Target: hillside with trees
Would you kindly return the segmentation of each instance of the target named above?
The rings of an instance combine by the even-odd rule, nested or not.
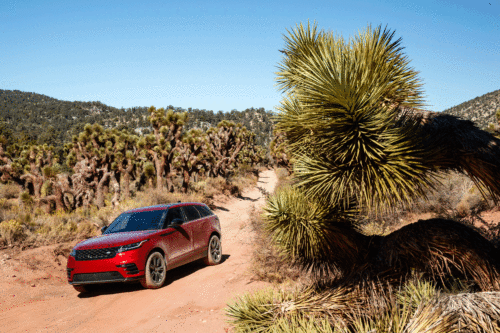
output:
[[[490,124],[497,124],[496,113],[500,108],[500,89],[495,91],[491,92],[462,103],[458,105],[442,111],[442,113],[459,117],[463,119],[472,121],[480,128],[485,129],[491,126]]]
[[[24,190],[19,199],[26,205],[45,206],[48,213],[54,210],[63,211],[72,211],[80,207],[96,206],[100,208],[105,207],[105,193],[114,193],[110,203],[114,206],[122,199],[130,198],[131,182],[135,182],[135,188],[154,183],[157,189],[165,189],[169,192],[179,191],[185,193],[189,190],[191,180],[222,177],[227,178],[241,167],[248,169],[260,164],[265,158],[265,150],[256,144],[255,134],[239,123],[224,120],[206,130],[194,129],[184,130],[189,117],[188,112],[178,112],[168,109],[149,107],[148,118],[153,133],[136,135],[126,129],[106,128],[97,123],[85,124],[83,130],[66,142],[63,149],[63,159],[55,153],[53,145],[25,143],[12,143],[4,136],[0,136],[0,183],[16,183]],[[176,178],[181,180],[175,184]]]
[[[120,131],[124,130],[132,134],[148,134],[153,130],[148,120],[148,107],[114,108],[98,101],[81,102],[77,101],[64,101],[39,94],[14,90],[0,90],[0,135],[3,135],[12,142],[19,143],[44,144],[53,145],[58,150],[75,135],[83,131],[85,124],[98,124],[104,128],[109,129],[115,128]],[[264,147],[270,143],[272,132],[272,112],[261,108],[251,108],[241,111],[234,110],[227,112],[176,107],[170,105],[165,109],[170,109],[177,113],[187,112],[189,116],[185,127],[185,131],[196,128],[205,130],[216,125],[223,120],[241,123],[248,129],[256,134],[256,143]]]

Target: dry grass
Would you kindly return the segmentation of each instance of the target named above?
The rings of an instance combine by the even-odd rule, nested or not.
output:
[[[185,202],[202,202],[213,207],[213,197],[219,195],[236,196],[241,194],[242,190],[247,187],[256,185],[257,179],[254,172],[250,171],[236,173],[228,180],[222,178],[208,179],[194,184],[189,193],[172,193],[154,188],[147,188],[143,191],[134,192],[133,197],[121,201],[114,208],[111,204],[112,193],[106,194],[105,200],[106,206],[98,210],[94,205],[87,208],[81,207],[72,212],[56,212],[48,215],[42,207],[38,208],[26,201],[32,197],[28,196],[23,205],[19,206],[19,200],[11,198],[23,196],[19,188],[13,185],[0,185],[0,248],[7,246],[33,247],[88,238],[100,234],[100,228],[105,225],[109,225],[119,214],[126,210],[141,207],[180,201]]]
[[[228,178],[224,178],[219,176],[215,178],[207,178],[190,184],[190,189],[192,193],[196,193],[204,197],[203,202],[208,204],[209,206],[213,204],[213,200],[219,195],[230,196],[241,196],[243,190],[250,187],[256,186],[258,179],[258,170],[253,170],[246,172],[241,171],[232,175]]]
[[[17,185],[13,184],[0,184],[0,199],[9,199],[18,198],[21,192],[21,188]]]
[[[270,240],[270,238],[263,229],[263,224],[262,211],[253,210],[250,214],[250,224],[256,235],[254,242],[255,245],[251,267],[254,280],[266,281],[271,283],[300,282],[306,281],[310,278],[304,275],[299,268],[293,265],[281,256],[276,248]]]

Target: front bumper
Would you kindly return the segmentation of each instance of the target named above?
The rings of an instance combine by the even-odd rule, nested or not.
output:
[[[142,248],[139,249],[118,253],[115,257],[107,259],[89,260],[83,260],[77,261],[74,257],[70,256],[68,260],[67,269],[67,275],[69,284],[73,285],[92,284],[118,282],[127,282],[139,280],[144,277],[144,256],[142,253]]]

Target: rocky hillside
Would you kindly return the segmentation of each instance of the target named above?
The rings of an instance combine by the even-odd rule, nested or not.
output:
[[[497,110],[500,110],[500,90],[496,90],[460,104],[443,111],[443,113],[458,116],[464,119],[470,120],[476,123],[477,126],[483,129],[486,129],[490,123],[497,123],[495,114]]]
[[[126,129],[144,134],[150,131],[147,110],[149,106],[118,109],[104,104],[98,101],[87,102],[73,101],[65,101],[34,93],[15,90],[0,90],[0,135],[11,141],[24,143],[51,144],[59,148],[66,142],[70,141],[72,136],[81,132],[86,123],[97,123],[106,128]],[[214,112],[210,110],[188,109],[178,107],[155,105],[159,107],[173,109],[177,112],[188,111],[189,119],[186,130],[197,127],[205,129],[211,126],[215,126],[224,119],[244,124],[248,129],[256,133],[257,144],[267,147],[271,139],[273,125],[272,120],[272,112],[261,108],[250,108],[243,111],[234,110],[230,112]]]

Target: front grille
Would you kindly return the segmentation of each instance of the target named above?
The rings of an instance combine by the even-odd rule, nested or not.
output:
[[[108,248],[95,249],[83,250],[76,250],[76,253],[75,260],[80,261],[90,260],[109,259],[115,257],[117,252],[118,247],[112,247]]]
[[[110,281],[117,280],[117,281],[125,279],[122,276],[119,272],[113,271],[109,272],[91,273],[78,274],[74,274],[73,279],[73,283],[78,282],[84,282],[88,283],[89,282]]]
[[[140,273],[135,263],[130,263],[128,264],[117,265],[117,267],[121,267],[124,268],[127,273],[127,274],[132,275]]]

